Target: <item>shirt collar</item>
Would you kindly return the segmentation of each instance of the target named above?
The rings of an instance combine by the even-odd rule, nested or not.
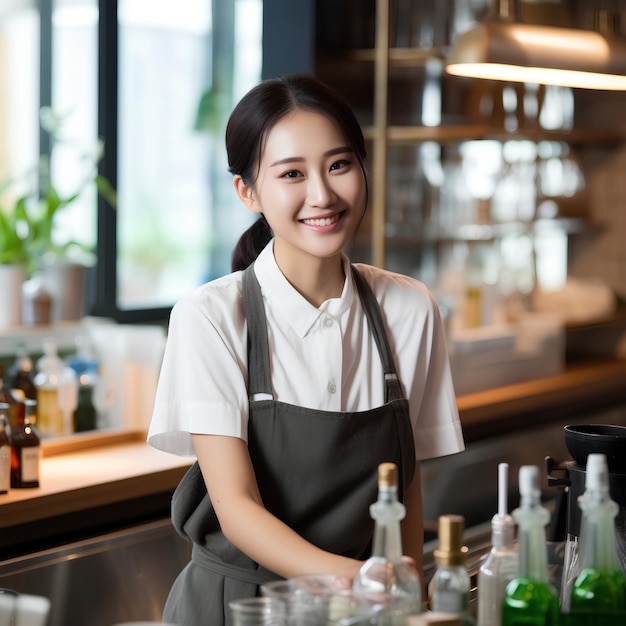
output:
[[[288,281],[284,276],[277,265],[273,253],[273,239],[257,257],[254,268],[256,276],[259,282],[264,298],[268,300],[294,330],[299,337],[304,338],[322,314],[330,315],[338,319],[351,307],[354,300],[355,294],[349,259],[343,253],[342,258],[346,279],[342,293],[340,297],[327,300],[318,308],[309,303]]]

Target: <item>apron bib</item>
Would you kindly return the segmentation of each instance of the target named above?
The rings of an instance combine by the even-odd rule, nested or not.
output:
[[[270,355],[264,306],[260,287],[251,265],[243,275],[243,298],[248,331],[248,391],[250,400],[248,434],[248,447],[262,498],[266,508],[308,541],[327,551],[364,561],[370,555],[373,527],[368,507],[377,499],[377,468],[381,462],[395,462],[399,471],[399,493],[403,494],[413,477],[416,461],[407,400],[403,396],[376,299],[369,286],[353,266],[352,273],[370,329],[375,339],[384,369],[385,404],[370,410],[357,412],[330,412],[300,407],[270,399],[253,400],[257,393],[272,396]],[[172,522],[179,534],[193,542],[192,559],[175,581],[165,606],[163,620],[182,626],[227,626],[231,624],[228,604],[231,600],[259,595],[259,585],[281,577],[261,567],[236,548],[224,537],[207,493],[197,461],[182,479],[172,498]]]

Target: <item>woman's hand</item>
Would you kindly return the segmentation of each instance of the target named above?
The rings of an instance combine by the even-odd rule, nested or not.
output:
[[[407,555],[403,555],[402,557],[402,561],[413,569],[417,570],[415,559],[412,557]]]

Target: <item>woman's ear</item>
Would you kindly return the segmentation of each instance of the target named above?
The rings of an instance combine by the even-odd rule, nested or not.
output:
[[[256,213],[260,213],[261,209],[255,201],[254,192],[252,186],[246,185],[240,175],[233,175],[233,181],[234,187],[237,194],[242,203],[250,210]]]

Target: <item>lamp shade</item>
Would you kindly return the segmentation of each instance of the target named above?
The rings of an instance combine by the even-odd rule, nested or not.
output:
[[[454,43],[446,62],[446,71],[453,75],[496,80],[556,85],[568,87],[604,90],[626,90],[626,41],[613,33],[602,34],[595,31],[523,23],[492,16],[459,36]]]

